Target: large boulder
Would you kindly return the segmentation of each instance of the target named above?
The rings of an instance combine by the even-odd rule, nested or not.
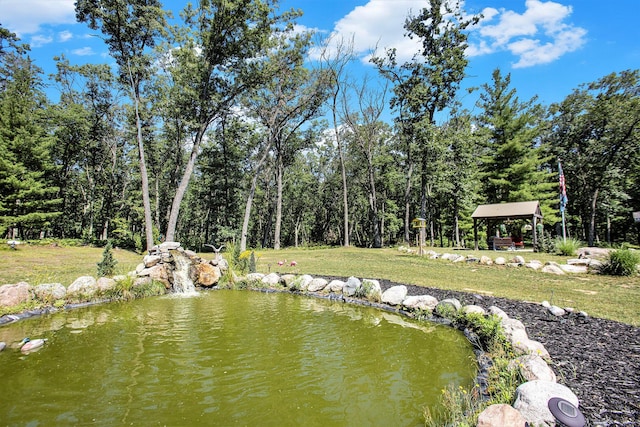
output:
[[[554,397],[565,399],[577,407],[579,403],[577,396],[567,387],[558,383],[548,381],[536,380],[523,383],[516,389],[516,398],[513,407],[519,411],[530,425],[539,426],[547,426],[551,427],[556,426],[556,421],[548,406],[549,400]]]
[[[398,286],[393,286],[388,289],[382,293],[381,300],[384,304],[385,303],[392,305],[401,305],[406,297],[408,290],[406,286],[402,285],[396,285]]]
[[[4,306],[8,307],[17,305],[28,302],[32,299],[32,288],[27,282],[20,282],[16,284],[8,284],[0,286],[0,306]]]
[[[429,295],[420,295],[416,296],[409,296],[404,299],[402,303],[406,308],[413,310],[433,311],[438,303],[437,298]]]
[[[458,299],[454,298],[448,298],[442,300],[437,304],[436,308],[439,313],[442,313],[442,310],[446,311],[452,309],[456,312],[462,309],[462,305]]]
[[[381,301],[382,290],[381,286],[378,280],[370,279],[362,279],[362,286],[367,290],[366,297],[370,300],[377,301]]]
[[[157,264],[149,268],[145,268],[137,273],[139,277],[147,277],[152,280],[159,281],[165,284],[165,287],[170,288],[171,284],[171,280],[169,278],[169,272],[167,268],[166,264]]]
[[[261,279],[261,282],[269,286],[274,286],[279,284],[281,279],[279,275],[277,273],[273,272],[268,274]]]
[[[479,414],[477,422],[477,427],[524,427],[526,424],[526,420],[518,410],[507,404],[496,404],[488,407],[482,412]]]
[[[333,293],[342,293],[344,287],[346,283],[341,280],[335,279],[328,283],[328,284],[324,290]]]
[[[323,278],[315,278],[311,280],[311,281],[308,285],[307,290],[310,292],[319,292],[325,289],[328,284],[327,280]]]
[[[342,290],[343,294],[347,296],[353,296],[361,285],[361,281],[357,278],[352,276],[348,278]]]
[[[201,286],[210,287],[216,285],[219,281],[221,277],[221,272],[219,268],[208,263],[196,263],[195,265],[196,283]]]
[[[542,380],[556,383],[557,379],[556,375],[543,358],[538,355],[532,354],[521,356],[509,362],[509,367],[518,369],[522,376],[527,381]]]
[[[66,298],[67,289],[60,283],[44,283],[46,284],[41,284],[34,287],[34,293],[36,298],[41,301],[48,303],[52,303],[58,300]]]
[[[74,295],[81,295],[89,297],[93,295],[97,290],[96,282],[97,283],[95,278],[91,276],[81,276],[75,280],[72,284],[67,287],[67,294]]]
[[[116,282],[115,278],[101,277],[96,281],[96,286],[100,292],[105,292],[115,288],[116,284]]]

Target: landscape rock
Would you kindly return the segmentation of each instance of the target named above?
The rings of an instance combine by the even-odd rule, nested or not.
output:
[[[116,280],[113,278],[103,277],[101,277],[97,279],[96,284],[97,289],[101,292],[105,292],[110,290],[114,288],[116,285]]]
[[[41,301],[46,302],[53,302],[57,300],[64,299],[68,290],[60,283],[46,283],[35,286],[33,290],[36,298]]]
[[[428,295],[419,295],[415,296],[411,296],[407,297],[403,300],[402,305],[409,309],[415,310],[417,309],[425,311],[433,311],[437,305],[438,301],[435,297]]]
[[[219,281],[222,275],[219,268],[208,263],[196,263],[195,266],[196,282],[200,285],[206,287],[210,287],[216,285]]]
[[[548,400],[554,397],[562,398],[568,401],[577,407],[579,403],[577,396],[567,387],[556,382],[537,380],[522,383],[516,390],[516,398],[513,407],[519,411],[530,425],[541,426],[556,426],[556,422],[555,418],[548,408]]]
[[[345,281],[335,279],[328,283],[327,287],[325,287],[325,291],[327,291],[333,293],[342,293],[345,285]]]
[[[483,255],[480,259],[479,263],[485,265],[491,265],[493,264],[493,260],[490,257],[486,256]]]
[[[522,354],[531,354],[539,356],[546,360],[550,360],[550,355],[544,345],[538,341],[530,339],[525,339],[523,340],[518,340],[512,343],[514,349]]]
[[[93,295],[97,290],[96,282],[97,283],[95,278],[91,276],[81,276],[75,280],[72,284],[67,287],[67,294],[79,294],[87,296]]]
[[[347,279],[342,291],[344,295],[348,296],[352,296],[355,295],[357,289],[361,286],[361,281],[357,278],[352,276]]]
[[[494,315],[500,318],[501,319],[508,319],[509,317],[503,310],[496,306],[490,306],[488,310],[489,315]]]
[[[466,305],[462,307],[462,311],[467,314],[479,314],[484,316],[486,314],[486,310],[482,307],[477,305]]]
[[[556,382],[557,378],[555,373],[549,366],[542,357],[536,354],[528,354],[517,358],[510,362],[509,367],[510,369],[517,368],[522,376],[527,381],[541,380],[545,381]]]
[[[13,306],[28,302],[32,299],[32,295],[33,289],[27,282],[20,282],[16,284],[8,284],[0,286],[0,306]]]
[[[588,267],[584,265],[574,265],[562,264],[558,266],[565,272],[570,273],[572,273],[583,274],[588,272]]]
[[[525,427],[526,420],[518,410],[507,404],[495,404],[488,407],[482,412],[479,414],[477,422],[477,427]]]
[[[152,267],[143,269],[142,271],[138,272],[138,277],[147,277],[153,280],[159,281],[165,284],[165,286],[167,289],[171,287],[171,282],[169,278],[169,272],[168,272],[165,264],[157,264]]]
[[[566,274],[562,268],[557,265],[549,263],[542,267],[541,271],[545,273],[560,275],[562,275]]]
[[[274,286],[280,283],[281,278],[280,277],[277,273],[273,272],[264,276],[261,280],[261,282],[265,284],[270,286]]]
[[[524,265],[525,263],[525,261],[523,257],[519,255],[512,257],[511,263],[519,264],[520,265]]]
[[[143,259],[143,263],[146,268],[152,267],[162,261],[162,257],[159,255],[146,255]]]
[[[555,316],[560,317],[566,315],[566,311],[558,306],[552,305],[547,308],[548,312]]]
[[[324,290],[328,284],[327,280],[323,278],[315,278],[311,280],[311,281],[308,285],[307,290],[310,292],[318,292]]]
[[[247,281],[252,282],[261,282],[265,275],[266,274],[260,273],[250,273],[245,276],[245,277]]]
[[[374,279],[362,279],[362,286],[367,289],[367,293],[366,297],[370,299],[370,300],[379,301],[381,300],[382,290],[381,286],[379,281]]]
[[[407,287],[403,285],[399,285],[397,286],[393,286],[388,289],[382,293],[381,302],[396,306],[397,305],[401,305],[406,297],[408,292]]]
[[[505,265],[506,263],[506,259],[503,257],[497,257],[494,262],[497,265]]]
[[[0,342],[0,351],[3,351],[6,347],[6,343],[4,342]]]
[[[446,298],[448,299],[444,299],[437,304],[437,308],[441,308],[445,309],[449,307],[453,308],[455,311],[459,311],[462,307],[462,306],[459,300],[455,298]]]
[[[515,346],[518,343],[523,342],[529,340],[529,338],[524,325],[520,320],[509,318],[500,320],[502,325],[505,336],[510,343]]]
[[[307,291],[310,283],[313,279],[314,278],[310,275],[306,274],[297,277],[292,284],[292,286],[297,288],[301,290],[302,291]]]
[[[296,277],[294,274],[285,274],[280,277],[280,282],[283,286],[288,287],[292,284]]]

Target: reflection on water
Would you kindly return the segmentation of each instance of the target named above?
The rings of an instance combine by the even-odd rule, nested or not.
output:
[[[0,353],[0,412],[3,424],[32,425],[72,424],[253,425],[420,425],[423,406],[435,406],[441,389],[449,385],[470,385],[476,370],[472,349],[462,334],[448,327],[414,322],[390,312],[286,294],[266,294],[242,291],[216,291],[189,298],[150,298],[129,303],[97,306],[26,320],[0,328],[0,339],[13,347]],[[17,351],[17,343],[25,336],[50,339],[42,351],[25,356]]]

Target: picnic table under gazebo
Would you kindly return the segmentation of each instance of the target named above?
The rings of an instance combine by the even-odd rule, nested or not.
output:
[[[534,250],[537,248],[537,225],[543,218],[540,209],[539,201],[527,201],[525,202],[517,202],[493,204],[479,205],[472,214],[474,225],[474,248],[478,251],[478,222],[484,220],[485,222],[494,221],[510,221],[520,219],[531,220],[532,239]],[[504,248],[515,248],[513,240],[510,236],[493,236],[493,249]]]

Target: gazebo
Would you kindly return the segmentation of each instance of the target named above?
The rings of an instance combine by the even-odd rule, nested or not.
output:
[[[474,226],[474,244],[475,250],[478,250],[478,239],[477,226],[479,220],[501,220],[505,221],[519,219],[526,219],[531,220],[533,239],[533,246],[537,249],[537,226],[538,220],[542,220],[543,217],[540,210],[540,206],[538,201],[529,201],[525,202],[519,202],[479,205],[472,215]]]

